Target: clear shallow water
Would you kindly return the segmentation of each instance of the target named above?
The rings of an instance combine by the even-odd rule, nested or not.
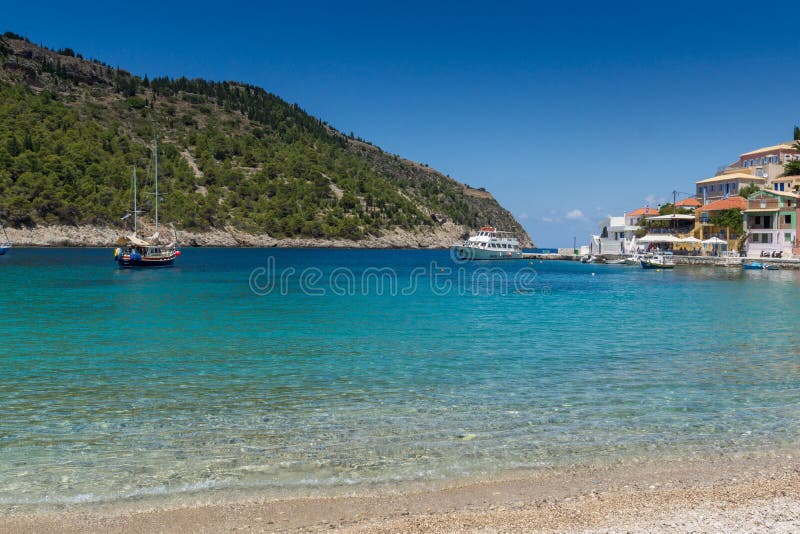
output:
[[[89,502],[217,489],[234,490],[252,488],[299,491],[488,474],[508,469],[581,463],[611,459],[754,449],[797,443],[800,428],[800,273],[697,269],[656,272],[633,268],[560,262],[456,265],[441,251],[186,250],[174,269],[126,271],[114,268],[111,250],[14,250],[0,260],[4,300],[0,317],[0,507]],[[398,289],[379,292],[374,276],[361,286],[367,268],[394,268]],[[272,270],[254,279],[262,290],[271,273],[285,276],[269,295],[257,295],[248,283],[253,269],[270,266]],[[303,272],[318,276],[317,282],[300,284]],[[475,276],[487,268],[494,269],[491,276]],[[346,291],[350,275],[357,287]]]

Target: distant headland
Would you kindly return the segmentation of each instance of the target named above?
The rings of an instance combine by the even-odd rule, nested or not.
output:
[[[130,210],[132,169],[136,166],[146,191],[152,137],[160,136],[159,166],[162,218],[173,222],[183,244],[203,246],[342,246],[423,248],[449,246],[475,228],[488,224],[513,232],[525,247],[534,246],[524,227],[483,188],[472,188],[426,166],[388,153],[353,134],[345,134],[261,88],[237,82],[217,82],[198,79],[141,77],[66,49],[50,50],[8,31],[0,39],[0,216],[16,244],[38,246],[109,246],[124,228],[123,216]],[[146,222],[149,204],[140,205]]]

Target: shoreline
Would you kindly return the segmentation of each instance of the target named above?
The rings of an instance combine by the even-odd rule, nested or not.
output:
[[[415,532],[481,530],[498,531],[546,531],[613,529],[641,531],[664,531],[705,529],[770,530],[785,528],[789,531],[800,528],[800,449],[687,459],[651,459],[635,463],[551,468],[508,473],[489,480],[432,483],[402,492],[384,490],[328,497],[258,498],[252,497],[223,502],[194,497],[194,502],[170,503],[157,499],[142,503],[95,506],[74,505],[58,511],[0,514],[0,531],[53,532],[113,531],[120,532],[161,531],[167,532],[212,531],[340,530],[350,532]]]
[[[180,246],[189,247],[256,248],[302,248],[429,249],[448,248],[462,241],[463,235],[470,229],[450,222],[445,222],[437,225],[412,231],[396,228],[381,235],[367,235],[360,239],[296,238],[276,238],[266,234],[251,234],[231,227],[215,228],[202,232],[181,231],[174,234],[170,227],[161,228],[162,240],[176,239]],[[55,225],[26,228],[5,227],[10,241],[17,247],[39,247],[114,248],[119,237],[127,230],[103,226],[72,226]],[[155,227],[141,222],[139,235],[147,236],[155,233]]]

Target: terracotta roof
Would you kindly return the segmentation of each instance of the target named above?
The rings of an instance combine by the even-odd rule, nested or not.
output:
[[[676,207],[699,207],[703,204],[694,197],[690,197],[683,200],[677,201],[675,204]]]
[[[640,208],[624,215],[627,217],[633,216],[648,215],[656,215],[660,212],[658,210],[651,208]]]
[[[736,208],[744,211],[747,207],[747,199],[738,195],[736,195],[728,198],[716,200],[697,209],[698,212],[719,211]]]
[[[740,158],[745,158],[745,157],[759,154],[767,152],[774,152],[797,151],[794,147],[792,142],[785,142],[778,145],[760,148],[740,155]]]
[[[727,181],[765,181],[765,178],[757,176],[744,172],[736,172],[712,177],[695,182],[698,184],[712,183],[716,182]]]

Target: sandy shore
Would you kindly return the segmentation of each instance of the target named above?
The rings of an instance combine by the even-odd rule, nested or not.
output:
[[[522,532],[541,531],[598,532],[615,531],[654,532],[729,531],[800,532],[800,455],[784,451],[778,453],[709,459],[578,468],[520,473],[500,480],[464,483],[454,486],[397,493],[387,492],[325,498],[302,498],[221,503],[204,503],[160,507],[149,504],[91,507],[77,506],[57,512],[0,515],[0,532],[250,532],[339,530],[349,532]]]

